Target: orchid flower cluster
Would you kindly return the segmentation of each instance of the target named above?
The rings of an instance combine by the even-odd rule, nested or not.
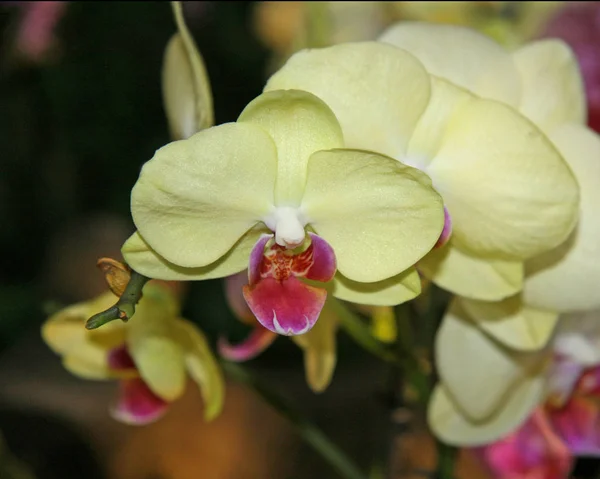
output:
[[[159,149],[143,167],[131,194],[131,212],[137,231],[126,241],[121,252],[129,268],[150,278],[134,317],[127,323],[112,324],[90,332],[82,328],[86,318],[110,304],[109,294],[58,313],[45,326],[45,337],[70,371],[86,377],[120,379],[124,392],[116,414],[131,421],[134,398],[127,391],[145,389],[148,414],[133,415],[142,422],[156,418],[162,407],[182,394],[187,370],[205,392],[208,419],[219,411],[223,386],[218,368],[198,328],[178,318],[176,301],[163,283],[225,278],[227,298],[239,318],[255,328],[246,341],[235,346],[222,339],[218,351],[229,360],[244,360],[259,354],[280,335],[289,336],[304,350],[307,379],[312,389],[320,392],[330,383],[335,366],[336,306],[341,300],[371,312],[410,301],[433,284],[455,295],[437,333],[434,362],[440,379],[429,402],[428,421],[433,433],[449,444],[477,447],[493,462],[492,442],[502,440],[504,455],[522,429],[556,432],[575,454],[600,451],[600,428],[582,438],[570,430],[565,411],[583,411],[582,397],[597,394],[598,343],[586,344],[586,326],[600,331],[600,223],[594,210],[600,199],[600,137],[586,126],[586,102],[579,67],[570,47],[556,39],[536,41],[509,52],[489,37],[465,27],[404,21],[392,26],[375,41],[348,43],[298,51],[267,81],[263,93],[248,104],[235,122],[213,126],[212,97],[203,62],[176,4],[175,13],[178,31],[167,47],[163,80],[165,107],[174,141]]]

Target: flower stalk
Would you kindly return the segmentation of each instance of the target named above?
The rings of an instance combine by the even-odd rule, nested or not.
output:
[[[135,313],[136,304],[141,300],[143,286],[151,279],[134,271],[132,271],[129,281],[122,295],[114,306],[89,318],[85,325],[87,330],[95,329],[115,319],[119,319],[125,322],[132,318]]]
[[[292,423],[297,433],[338,473],[340,478],[349,479],[367,479],[367,475],[361,471],[357,465],[314,424],[306,419],[281,396],[270,388],[261,380],[239,365],[228,361],[221,361],[221,365],[224,371],[237,381],[246,385],[256,392],[268,403]]]

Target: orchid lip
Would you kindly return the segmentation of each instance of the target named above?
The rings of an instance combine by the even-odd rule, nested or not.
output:
[[[295,331],[290,327],[286,328],[288,329],[283,328],[277,319],[277,316],[275,310],[273,310],[273,326],[276,333],[287,336],[304,334],[310,330],[312,326],[309,318],[305,315],[304,317],[306,324],[304,328]]]
[[[299,278],[325,283],[332,280],[336,271],[336,263],[334,251],[326,241],[317,235],[309,232],[310,244],[301,252],[286,250],[283,246],[270,243],[273,235],[263,235],[256,243],[250,255],[248,274],[248,284],[243,287],[242,292],[248,306],[261,325],[274,333],[289,336],[303,334],[309,331],[314,325],[324,305],[327,295],[326,289],[304,283]]]
[[[288,249],[293,249],[299,246],[304,242],[306,234],[304,229],[307,223],[303,213],[298,208],[285,206],[286,207],[276,207],[270,212],[269,216],[263,219],[264,223],[275,233],[275,243]]]

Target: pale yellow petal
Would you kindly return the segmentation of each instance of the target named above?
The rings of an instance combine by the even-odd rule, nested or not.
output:
[[[531,375],[540,368],[546,355],[542,354],[518,352],[505,347],[491,338],[466,315],[459,303],[455,301],[445,315],[436,337],[435,350],[436,364],[441,381],[463,415],[473,421],[482,421],[491,416],[506,402],[513,393],[514,387],[525,377]]]
[[[334,278],[334,280],[326,285],[326,288],[336,297],[343,300],[358,304],[385,306],[391,306],[403,303],[412,299],[419,295],[421,291],[421,283],[419,275],[414,268],[411,268],[398,275],[382,281],[370,283],[364,283],[351,280],[338,273]]]
[[[351,280],[363,282],[376,282],[395,276],[412,266],[431,249],[439,237],[444,224],[444,216],[441,198],[431,186],[431,180],[420,171],[406,166],[390,158],[373,153],[355,150],[318,151],[310,158],[305,195],[301,205],[310,225],[334,248],[339,272]]]
[[[524,287],[524,297],[526,302],[533,306],[564,312],[600,309],[600,215],[598,209],[600,202],[600,137],[587,127],[572,124],[560,126],[551,132],[550,137],[573,169],[581,189],[581,200],[578,224],[566,242],[553,250],[534,258],[526,263],[527,280]]]
[[[115,371],[110,369],[108,363],[108,351],[95,345],[88,343],[80,343],[72,348],[63,358],[62,364],[70,373],[83,379],[96,380],[114,379],[123,377],[123,373]]]
[[[568,45],[561,40],[555,39],[547,39],[529,43],[512,54],[521,78],[522,90],[519,109],[522,113],[547,132],[551,131],[555,127],[565,123],[575,123],[584,124],[586,120],[586,103],[584,87],[577,59]]]
[[[270,231],[261,223],[244,234],[238,241],[227,253],[214,263],[203,267],[187,268],[175,265],[159,255],[146,243],[137,231],[125,242],[122,248],[122,253],[125,260],[134,270],[148,277],[165,280],[174,280],[185,281],[202,280],[225,277],[240,272],[248,267],[249,255],[253,247],[261,235]]]
[[[194,267],[210,265],[226,254],[241,237],[273,208],[273,195],[277,165],[277,153],[273,141],[261,127],[247,123],[235,123],[222,125],[201,131],[188,139],[171,143],[158,150],[152,160],[146,163],[137,182],[132,191],[131,210],[134,222],[143,238],[157,253],[168,261],[183,267]]]
[[[543,399],[544,389],[544,379],[542,374],[527,379],[516,386],[500,409],[493,416],[481,421],[473,421],[464,416],[452,400],[447,390],[442,386],[437,386],[434,391],[428,407],[428,424],[434,434],[444,442],[451,445],[472,447],[487,444],[506,436],[522,424]]]
[[[523,287],[523,262],[480,258],[469,254],[454,246],[451,239],[445,246],[433,250],[418,263],[419,270],[437,285],[444,289],[461,296],[469,298],[487,300],[498,300],[515,294]]]
[[[76,349],[80,351],[86,348],[97,349],[104,354],[109,350],[122,344],[125,339],[124,323],[120,321],[114,321],[94,330],[87,330],[84,323],[93,315],[109,308],[115,304],[118,298],[108,291],[91,300],[70,306],[52,315],[43,325],[41,329],[42,338],[55,353],[66,356]]]
[[[203,60],[183,18],[182,9],[180,2],[172,2],[176,22],[179,31],[172,36],[166,47],[163,63],[162,79],[163,101],[172,139],[184,139],[203,129],[210,127],[214,124],[213,105],[210,84]]]
[[[394,47],[374,42],[344,44],[322,49],[304,50],[293,55],[283,67],[268,80],[265,91],[281,89],[297,89],[311,92],[323,100],[334,112],[342,127],[347,147],[376,151],[394,157],[403,156],[416,123],[426,107],[429,97],[429,77],[420,63],[408,53]]]
[[[320,315],[318,320],[314,327],[308,332],[302,335],[294,336],[291,339],[303,349],[306,380],[310,388],[317,393],[324,391],[330,383],[335,369],[336,361],[336,338],[338,323],[338,319],[334,312],[330,310],[326,304]]]
[[[514,106],[518,104],[520,89],[519,77],[510,55],[498,44],[486,36],[469,28],[458,26],[416,22],[400,22],[391,27],[380,36],[379,40],[407,50],[420,60],[429,73],[446,79],[480,96],[508,103]]]
[[[308,92],[295,90],[265,92],[248,104],[239,117],[238,122],[248,122],[262,127],[274,141],[277,148],[277,178],[275,188],[275,201],[278,205],[297,206],[300,202],[306,180],[307,164],[310,156],[316,151],[342,147],[344,141],[340,126],[334,114],[324,102]]]
[[[148,284],[144,289],[144,295],[137,306],[136,313],[127,323],[128,334],[127,339],[127,347],[143,380],[153,392],[166,401],[172,401],[180,397],[185,388],[186,376],[184,361],[184,352],[182,346],[173,335],[173,330],[176,319],[173,315],[171,300],[165,296],[166,292],[159,292],[153,295],[152,285]]]
[[[506,299],[502,301],[492,302],[462,299],[460,303],[465,312],[475,321],[480,328],[499,342],[511,348],[519,350],[539,350],[547,345],[555,329],[558,319],[558,313],[529,307],[521,301],[521,297],[517,295]]]
[[[225,388],[225,384],[222,372],[216,361],[212,352],[204,335],[196,326],[189,322],[184,320],[176,320],[175,333],[179,341],[183,346],[185,351],[185,361],[187,369],[190,375],[200,388],[205,407],[204,416],[206,420],[211,420],[220,414],[224,402]]]
[[[511,260],[526,259],[558,245],[564,241],[575,225],[579,198],[577,182],[567,164],[546,136],[533,124],[509,106],[493,101],[472,97],[471,101],[464,102],[448,119],[443,140],[435,157],[426,170],[441,195],[452,218],[454,244],[462,249],[481,256]]]
[[[435,158],[446,139],[451,121],[466,103],[474,101],[474,96],[466,90],[460,88],[446,80],[431,76],[430,80],[431,92],[428,105],[418,122],[408,145],[408,149],[403,157],[397,158],[404,163],[425,170]]]

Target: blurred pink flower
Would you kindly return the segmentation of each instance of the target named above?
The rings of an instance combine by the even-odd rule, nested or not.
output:
[[[544,405],[538,407],[525,423],[516,431],[499,441],[476,449],[476,453],[497,479],[567,479],[574,463],[574,456],[600,456],[600,367],[587,368],[582,371],[575,382],[566,376],[573,372],[573,368],[560,366],[562,360],[558,360],[559,365],[554,370],[554,375],[566,375],[562,378],[558,377],[551,379],[551,386],[559,386],[559,390],[553,391]]]
[[[55,29],[67,6],[68,2],[64,1],[37,1],[33,2],[2,2],[5,4],[13,5],[21,8],[23,12],[21,20],[17,30],[16,39],[16,50],[30,60],[36,62],[40,61],[49,50],[55,41]]]

